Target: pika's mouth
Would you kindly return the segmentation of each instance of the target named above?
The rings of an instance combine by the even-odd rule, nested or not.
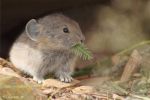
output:
[[[86,59],[89,60],[93,58],[92,54],[83,43],[79,43],[75,44],[73,47],[72,45],[71,51],[76,55],[83,58],[85,61]]]
[[[77,43],[73,43],[71,44],[71,48],[72,48],[77,45],[81,44],[84,45],[84,43],[78,42]]]

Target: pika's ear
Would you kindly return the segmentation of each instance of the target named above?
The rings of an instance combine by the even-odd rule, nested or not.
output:
[[[31,19],[26,25],[25,32],[26,30],[26,33],[31,40],[36,41],[38,36],[40,33],[41,26],[40,28],[41,24],[40,26],[35,19]]]

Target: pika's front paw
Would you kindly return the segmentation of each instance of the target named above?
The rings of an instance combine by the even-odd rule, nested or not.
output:
[[[72,81],[74,79],[72,77],[68,75],[69,76],[65,75],[67,76],[62,75],[59,77],[60,81],[68,83]]]
[[[69,75],[69,74],[61,72],[61,73],[58,74],[58,72],[56,76],[60,81],[64,82],[69,83],[74,79]]]
[[[42,78],[33,77],[33,80],[40,84],[43,83],[44,79]]]

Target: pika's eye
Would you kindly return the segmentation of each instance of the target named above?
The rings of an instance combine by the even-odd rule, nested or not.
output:
[[[65,33],[69,33],[69,29],[67,28],[63,28],[63,32]]]

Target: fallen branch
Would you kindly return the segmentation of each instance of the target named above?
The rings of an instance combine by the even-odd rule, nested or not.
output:
[[[141,55],[139,54],[137,50],[134,50],[132,54],[131,55],[131,56],[128,61],[124,69],[124,71],[122,75],[120,80],[122,81],[120,82],[124,82],[128,81],[133,73],[134,72],[136,71],[138,67],[141,63],[141,59],[142,59]]]

